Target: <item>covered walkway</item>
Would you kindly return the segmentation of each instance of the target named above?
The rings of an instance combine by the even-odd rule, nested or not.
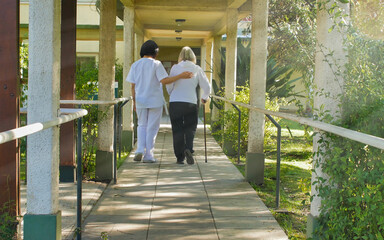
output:
[[[285,234],[251,186],[244,179],[242,175],[223,153],[221,149],[213,138],[209,134],[207,138],[208,150],[208,163],[205,163],[203,129],[200,124],[195,139],[195,153],[196,165],[177,165],[173,154],[171,129],[169,124],[162,124],[160,131],[157,138],[155,156],[159,162],[152,164],[134,163],[132,153],[118,171],[118,184],[110,184],[83,224],[84,231],[81,239],[98,239],[102,236],[112,239],[229,239],[288,239]]]

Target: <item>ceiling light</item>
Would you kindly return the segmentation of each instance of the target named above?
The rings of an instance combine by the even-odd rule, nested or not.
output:
[[[181,24],[183,23],[187,20],[183,19],[175,19],[176,24],[179,26],[183,25]]]

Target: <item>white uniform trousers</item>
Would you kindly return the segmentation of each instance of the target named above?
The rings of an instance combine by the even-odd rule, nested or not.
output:
[[[144,154],[143,159],[148,160],[154,160],[154,147],[157,134],[160,126],[160,122],[162,114],[163,107],[158,108],[137,108],[136,110],[138,118],[137,139],[137,148],[136,153],[140,153]]]

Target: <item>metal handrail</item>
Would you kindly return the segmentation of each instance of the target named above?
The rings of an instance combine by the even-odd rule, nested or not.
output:
[[[211,95],[212,98],[214,98],[241,106],[262,113],[270,115],[300,123],[305,125],[310,126],[316,129],[331,133],[368,145],[384,150],[384,138],[382,138],[367,134],[341,127],[319,121],[308,118],[295,116],[297,115],[278,112],[268,110],[255,107],[248,104],[236,102],[236,101],[229,100],[225,98],[214,95]]]
[[[71,112],[67,112],[67,114],[65,115],[60,116],[57,118],[50,121],[34,123],[18,128],[10,130],[3,132],[0,133],[0,144],[15,140],[49,128],[63,124],[84,116],[87,115],[88,111],[84,109],[76,109]]]
[[[129,100],[133,97],[129,97],[127,98],[116,98],[113,100],[75,100],[60,100],[60,104],[68,104],[85,105],[114,105],[121,102],[128,100]]]
[[[238,112],[238,154],[237,152],[238,158],[238,164],[240,164],[240,145],[241,147],[240,143],[241,121],[241,111],[236,105],[232,103],[232,105]]]
[[[276,208],[279,209],[280,193],[279,189],[280,187],[280,167],[281,131],[281,127],[271,116],[271,115],[289,120],[312,127],[316,129],[331,133],[365,144],[384,150],[384,139],[378,137],[363,133],[348,129],[308,118],[300,117],[296,116],[296,115],[272,111],[255,107],[248,104],[238,102],[214,95],[210,97],[230,103],[237,109],[238,109],[235,105],[241,106],[262,113],[266,115],[278,129],[277,152],[276,180]]]

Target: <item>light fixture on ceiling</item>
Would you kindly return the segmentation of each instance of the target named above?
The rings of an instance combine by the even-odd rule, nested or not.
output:
[[[177,30],[179,29],[175,30],[175,33],[179,35],[180,34],[182,33],[182,30]]]
[[[181,41],[182,37],[176,37],[176,39],[177,41]]]
[[[177,26],[181,26],[186,20],[187,19],[175,19],[175,21],[177,25]]]

